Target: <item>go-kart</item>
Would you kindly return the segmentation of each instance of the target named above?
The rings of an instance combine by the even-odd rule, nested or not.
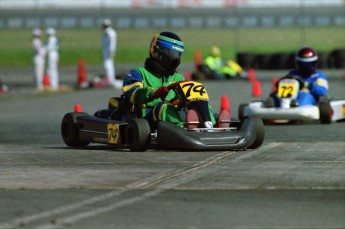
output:
[[[326,96],[323,96],[319,98],[316,105],[310,105],[298,106],[296,101],[299,90],[303,90],[304,80],[296,76],[288,76],[278,80],[276,88],[276,95],[280,105],[279,107],[275,107],[273,97],[269,96],[266,101],[254,101],[248,104],[240,104],[238,111],[238,116],[239,118],[250,115],[254,115],[260,117],[265,124],[282,123],[306,123],[319,122],[323,124],[330,124],[331,122],[338,121],[345,119],[345,100],[332,100]]]
[[[206,64],[202,63],[195,66],[195,70],[191,73],[191,79],[199,82],[205,80],[219,80],[224,79],[228,80],[235,79],[247,79],[246,74],[238,64],[230,60],[230,61],[227,62],[227,65],[232,68],[237,72],[237,76],[233,76],[226,74],[225,73],[224,77],[219,74],[215,71],[209,68]]]
[[[171,148],[183,150],[243,150],[256,148],[262,145],[265,133],[263,123],[260,118],[253,116],[246,116],[239,120],[220,120],[221,123],[230,123],[225,127],[205,127],[204,122],[208,114],[208,95],[204,87],[201,83],[190,81],[182,81],[170,85],[168,89],[174,91],[176,96],[171,102],[179,108],[182,115],[188,109],[194,109],[198,115],[199,123],[187,123],[182,127],[176,125],[169,122],[161,121],[152,125],[145,119],[141,117],[139,109],[132,105],[127,103],[123,97],[114,97],[109,99],[108,109],[98,110],[93,115],[83,112],[71,112],[64,115],[61,125],[61,132],[64,143],[71,147],[82,147],[92,143],[96,143],[107,144],[116,147],[127,148],[133,151],[145,151],[150,148]]]

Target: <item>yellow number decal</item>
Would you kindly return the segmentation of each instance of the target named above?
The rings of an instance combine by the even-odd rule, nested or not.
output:
[[[188,100],[190,101],[195,100],[204,100],[208,101],[209,98],[205,88],[204,87],[201,83],[195,82],[184,82],[180,84],[181,87],[183,92]]]
[[[114,144],[118,143],[119,135],[119,125],[117,124],[108,124],[107,127],[108,139],[109,143]]]
[[[296,84],[292,83],[286,83],[279,85],[278,90],[278,97],[283,98],[289,98],[293,96],[296,92],[297,88],[296,89]]]
[[[345,105],[343,103],[342,108],[342,114],[345,118]]]

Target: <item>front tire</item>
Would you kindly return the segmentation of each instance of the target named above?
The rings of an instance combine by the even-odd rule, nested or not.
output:
[[[249,105],[246,103],[244,104],[240,104],[238,111],[238,119],[240,119],[240,120],[244,118],[244,114],[245,108]]]
[[[319,105],[320,118],[320,122],[323,124],[330,124],[332,121],[332,109],[329,103],[327,102],[321,102]]]
[[[261,118],[254,116],[249,116],[250,119],[254,122],[255,126],[255,139],[253,143],[249,146],[248,145],[248,149],[255,149],[261,146],[264,140],[265,134],[265,129],[264,124]]]
[[[138,118],[132,118],[128,123],[126,129],[126,139],[127,147],[132,151],[142,151],[142,152],[147,150],[149,146],[151,138],[151,129],[149,124],[147,120],[146,119]]]
[[[79,140],[79,129],[78,124],[76,119],[78,116],[87,115],[87,113],[83,112],[70,112],[72,113],[67,113],[63,118],[61,125],[61,133],[63,140],[64,141],[66,145],[73,147],[80,147],[88,145],[91,142],[86,141],[83,141]]]

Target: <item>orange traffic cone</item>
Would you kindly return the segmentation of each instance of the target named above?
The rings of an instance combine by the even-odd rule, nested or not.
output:
[[[221,99],[221,106],[220,111],[225,110],[230,111],[230,104],[227,96],[222,96]]]
[[[78,86],[82,88],[85,88],[89,86],[89,82],[88,84],[85,68],[84,62],[81,58],[78,62]]]
[[[248,70],[248,80],[250,81],[254,81],[256,78],[255,73],[255,69],[251,68]]]
[[[43,86],[45,87],[49,87],[50,85],[50,83],[49,76],[46,72],[43,77]]]
[[[187,69],[184,73],[184,76],[187,81],[190,81],[191,80],[191,76],[189,71]]]
[[[272,92],[276,92],[277,90],[277,82],[279,81],[279,77],[276,76],[272,78]]]
[[[256,79],[252,81],[252,95],[255,97],[260,97],[261,95],[261,86],[259,80],[256,80]]]
[[[203,61],[202,60],[202,55],[201,51],[197,49],[194,54],[194,66],[196,69],[197,71],[198,67],[199,66],[201,65]]]
[[[223,110],[229,111],[230,115],[231,114],[230,109],[230,104],[229,100],[227,96],[222,96],[221,99],[220,113],[219,111],[220,114]]]
[[[82,112],[82,108],[80,104],[75,104],[74,108],[74,112]]]

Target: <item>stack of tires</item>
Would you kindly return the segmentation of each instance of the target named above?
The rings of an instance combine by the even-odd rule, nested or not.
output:
[[[258,69],[268,70],[291,69],[295,67],[294,57],[295,53],[294,52],[286,53],[279,53],[259,54],[251,53],[245,52],[247,53],[237,53],[237,63],[245,69],[253,68]],[[319,57],[318,68],[323,69],[341,69],[345,68],[345,49],[335,49],[329,53],[323,52],[319,52],[318,55]]]

